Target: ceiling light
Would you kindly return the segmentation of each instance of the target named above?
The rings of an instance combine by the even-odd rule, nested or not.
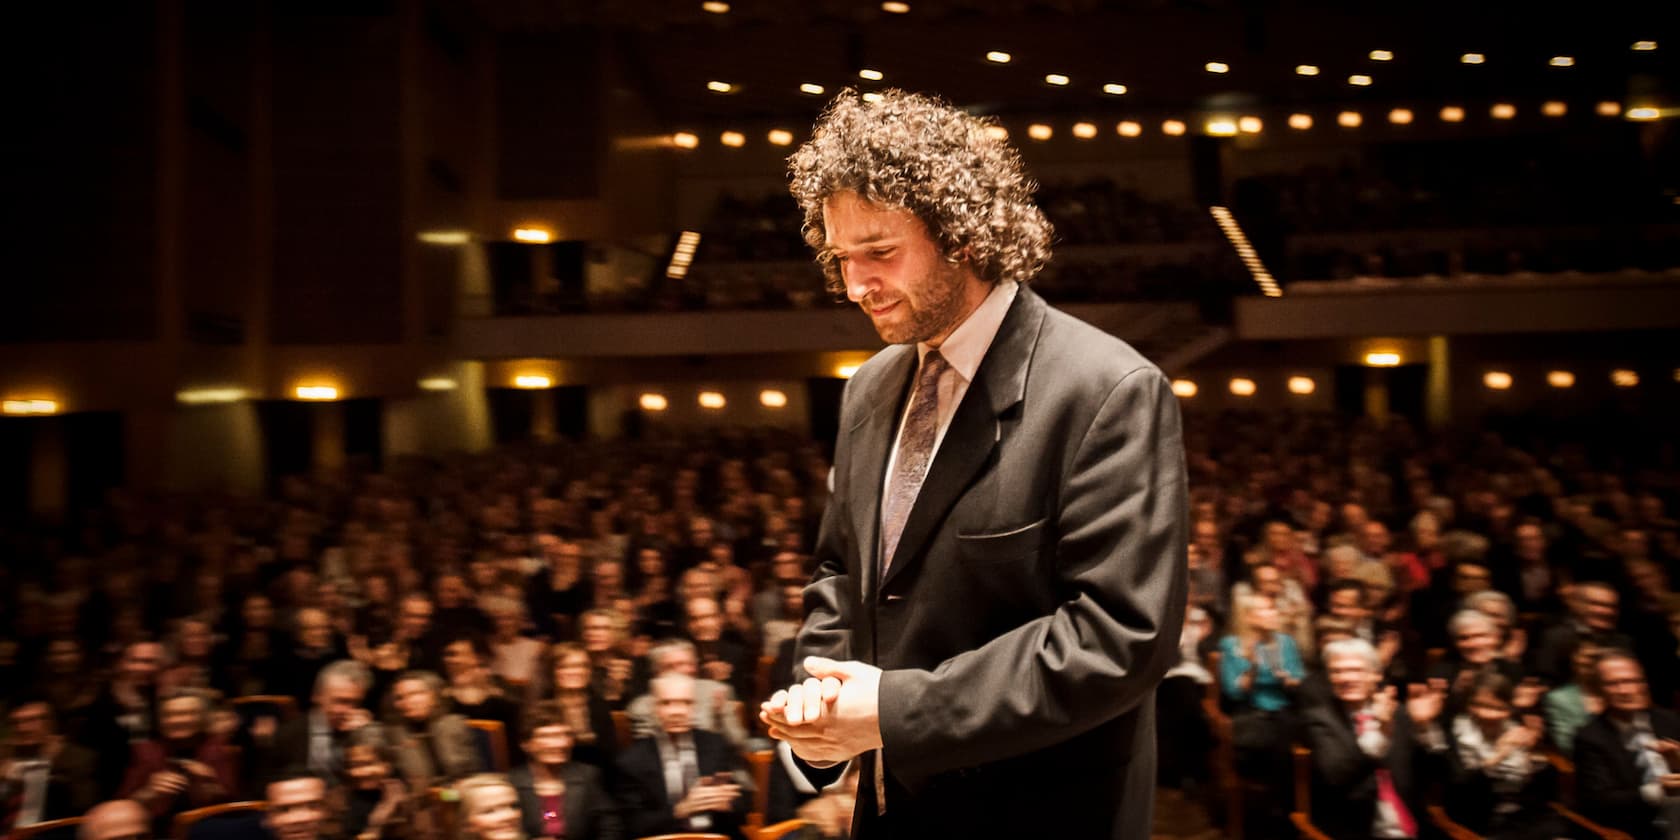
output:
[[[58,401],[43,399],[6,399],[0,407],[0,411],[8,415],[48,415],[57,413],[59,409]]]
[[[1004,126],[993,124],[986,126],[986,134],[992,139],[998,141],[1005,141],[1008,137],[1008,131]]]
[[[888,0],[888,2],[883,2],[881,5],[882,10],[889,13],[898,14],[907,14],[910,10],[910,4],[893,0]]]
[[[1490,115],[1496,119],[1506,120],[1514,118],[1516,114],[1516,109],[1514,105],[1510,103],[1497,103],[1490,108]]]
[[[697,399],[698,404],[703,408],[714,410],[722,409],[726,406],[727,401],[724,395],[718,392],[710,391],[699,392]]]
[[[1173,119],[1169,119],[1162,122],[1162,130],[1164,134],[1171,136],[1177,136],[1184,135],[1187,130],[1186,124],[1179,120]]]
[[[774,389],[765,389],[760,392],[759,396],[759,400],[762,406],[779,409],[785,407],[788,403],[788,395],[782,391]]]
[[[1128,88],[1125,84],[1111,83],[1103,84],[1102,91],[1104,94],[1117,96],[1124,95],[1128,92]]]
[[[672,135],[671,140],[672,144],[680,148],[688,149],[692,149],[697,147],[699,140],[696,134],[686,132],[678,132]]]
[[[1612,371],[1611,376],[1612,383],[1618,387],[1628,388],[1637,386],[1639,383],[1639,377],[1636,371],[1629,369],[1617,369]]]
[[[1229,383],[1229,390],[1234,395],[1244,397],[1252,396],[1256,391],[1256,385],[1251,379],[1243,378],[1232,378]]]
[[[1461,63],[1469,65],[1479,65],[1485,63],[1485,55],[1478,53],[1466,53],[1460,56]]]
[[[1207,72],[1217,74],[1223,74],[1228,72],[1229,68],[1228,64],[1221,62],[1209,62],[1204,65],[1204,68]]]
[[[1356,86],[1370,86],[1373,81],[1371,76],[1364,74],[1356,74],[1348,77],[1348,84]]]
[[[331,401],[339,398],[339,389],[333,386],[297,386],[294,392],[297,399],[312,401]]]
[[[423,243],[437,245],[459,245],[468,244],[471,240],[471,236],[467,231],[451,230],[420,231],[417,236],[418,240]]]
[[[1501,371],[1490,371],[1484,374],[1483,381],[1486,388],[1493,390],[1507,390],[1511,388],[1513,380],[1511,375],[1507,372]]]
[[[1655,51],[1658,47],[1657,42],[1652,40],[1642,40],[1634,43],[1631,48],[1635,51]]]
[[[512,233],[512,238],[520,242],[536,244],[545,244],[553,241],[553,233],[547,229],[532,227],[518,227]]]
[[[1048,74],[1044,77],[1044,81],[1048,84],[1056,86],[1065,86],[1069,84],[1070,80],[1066,75],[1058,74]]]
[[[1197,395],[1199,389],[1195,382],[1187,379],[1177,379],[1172,381],[1171,387],[1174,394],[1181,398],[1191,398]]]
[[[1263,132],[1263,121],[1259,116],[1243,116],[1239,118],[1237,124],[1240,132],[1247,134],[1257,134]]]
[[[176,398],[179,403],[190,405],[221,404],[239,402],[247,397],[248,393],[245,389],[233,387],[224,388],[207,388],[185,389],[177,392]]]
[[[1573,56],[1562,55],[1551,57],[1549,62],[1550,66],[1554,67],[1565,68],[1574,66],[1575,62]]]
[[[1411,110],[1403,108],[1395,108],[1389,112],[1388,118],[1391,123],[1397,125],[1408,125],[1412,123],[1414,118],[1414,114]]]
[[[1561,117],[1567,115],[1567,104],[1562,101],[1549,101],[1544,103],[1541,110],[1544,115],[1550,117]]]
[[[1213,136],[1235,136],[1239,131],[1236,121],[1226,117],[1216,117],[1206,121],[1204,128],[1206,134]]]
[[[1440,112],[1440,117],[1443,121],[1455,123],[1464,121],[1465,116],[1465,112],[1463,108],[1459,106],[1444,106]]]
[[[768,132],[767,138],[770,143],[774,145],[783,146],[790,145],[793,140],[793,136],[790,131],[783,129],[774,129]]]
[[[422,390],[438,392],[455,390],[460,386],[456,380],[444,377],[434,377],[419,380],[417,384]]]
[[[1642,121],[1649,121],[1656,120],[1660,117],[1660,113],[1658,109],[1654,107],[1636,107],[1628,110],[1626,115],[1629,120]]]
[[[1050,125],[1039,123],[1035,123],[1028,127],[1028,136],[1032,139],[1038,141],[1042,141],[1050,139],[1054,133]]]
[[[1316,76],[1320,74],[1320,68],[1315,65],[1306,64],[1296,65],[1295,73],[1302,76]]]
[[[544,374],[524,374],[515,376],[514,383],[517,388],[524,389],[545,389],[553,386],[553,378]]]
[[[1563,389],[1572,387],[1575,383],[1575,376],[1572,372],[1564,370],[1552,370],[1547,375],[1547,382],[1551,387]]]
[[[1287,385],[1289,391],[1294,394],[1301,395],[1311,395],[1316,389],[1316,383],[1312,378],[1304,376],[1289,377]]]
[[[1362,116],[1359,112],[1353,111],[1343,111],[1338,114],[1337,120],[1339,125],[1346,128],[1358,128],[1362,123]]]
[[[1012,60],[1011,53],[1000,51],[990,51],[985,56],[987,60],[993,63],[1006,64]]]
[[[879,81],[884,78],[884,74],[880,70],[869,68],[864,68],[857,71],[860,78],[871,81]]]
[[[729,3],[718,0],[709,0],[701,4],[702,9],[707,12],[714,14],[725,14],[729,12],[731,7]]]
[[[1119,135],[1125,137],[1137,137],[1141,135],[1142,131],[1141,125],[1137,121],[1120,121],[1116,126],[1116,130]]]
[[[1382,49],[1373,50],[1368,54],[1369,60],[1384,62],[1393,60],[1394,56],[1391,51]]]
[[[1292,129],[1299,130],[1309,130],[1313,125],[1313,119],[1311,115],[1304,113],[1297,113],[1289,115],[1288,124]]]
[[[1072,125],[1072,133],[1076,138],[1083,139],[1091,139],[1097,136],[1098,130],[1095,124],[1087,122],[1080,122]]]
[[[666,410],[669,404],[667,398],[661,394],[649,392],[641,394],[638,400],[638,404],[643,411],[656,412],[660,412]]]
[[[1601,116],[1610,117],[1615,117],[1620,115],[1621,111],[1621,107],[1620,103],[1612,101],[1601,101],[1596,106],[1596,113]]]
[[[808,95],[821,95],[825,93],[825,89],[822,85],[811,83],[802,83],[799,88],[801,93]]]
[[[1375,367],[1395,367],[1400,364],[1401,358],[1397,352],[1380,351],[1365,354],[1365,365]]]
[[[730,83],[723,81],[715,80],[707,81],[707,89],[714,92],[721,93],[729,93],[734,90],[734,86]]]
[[[865,92],[862,96],[863,101],[870,103],[881,101],[883,97],[879,92]]]
[[[835,372],[838,377],[844,379],[850,379],[860,369],[861,365],[855,364],[845,364],[837,367]]]
[[[744,135],[739,132],[733,131],[726,131],[721,134],[719,139],[721,144],[731,147],[738,148],[744,145],[745,141]]]

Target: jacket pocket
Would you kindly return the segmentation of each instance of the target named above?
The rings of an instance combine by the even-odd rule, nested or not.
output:
[[[1000,563],[1036,557],[1045,535],[1046,517],[1029,524],[996,532],[974,533],[959,533],[956,538],[959,551],[965,560],[980,563]]]

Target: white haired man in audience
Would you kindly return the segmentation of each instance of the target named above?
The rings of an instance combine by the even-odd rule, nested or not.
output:
[[[648,653],[656,676],[671,673],[681,674],[695,680],[695,695],[691,718],[694,727],[721,735],[737,750],[746,749],[748,734],[741,720],[741,703],[728,683],[700,677],[697,651],[692,643],[684,639],[671,639],[657,645]],[[659,721],[655,697],[651,692],[639,696],[628,705],[627,710],[635,737],[649,737],[659,732]]]

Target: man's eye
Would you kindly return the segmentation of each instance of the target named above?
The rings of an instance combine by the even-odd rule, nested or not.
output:
[[[889,259],[893,253],[893,249],[875,249],[870,252],[870,256],[874,259],[879,260]]]

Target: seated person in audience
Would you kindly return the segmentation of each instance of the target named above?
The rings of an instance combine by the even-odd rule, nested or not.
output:
[[[1158,742],[1173,744],[1173,749],[1161,751],[1157,766],[1158,784],[1188,791],[1207,782],[1209,777],[1207,755],[1212,745],[1211,728],[1202,704],[1207,687],[1215,680],[1203,663],[1201,652],[1213,630],[1212,618],[1205,609],[1192,604],[1187,607],[1180,637],[1178,661],[1166,672],[1156,690],[1157,726]]]
[[[1231,627],[1233,632],[1240,632],[1242,619],[1239,603],[1252,593],[1271,597],[1280,617],[1280,629],[1294,639],[1299,651],[1311,643],[1311,623],[1313,616],[1311,604],[1297,581],[1285,578],[1275,565],[1260,561],[1248,568],[1249,579],[1233,585],[1230,601],[1233,612]]]
[[[493,675],[507,685],[522,686],[530,684],[539,672],[544,649],[542,641],[524,634],[527,618],[527,609],[523,602],[515,598],[497,597],[486,600],[484,605],[494,630],[488,644],[490,655],[488,659]]]
[[[385,728],[386,741],[392,747],[399,776],[417,787],[438,785],[481,771],[483,764],[475,737],[463,716],[448,712],[443,700],[441,679],[431,672],[409,671],[399,676],[393,685]]]
[[[1514,683],[1522,679],[1522,669],[1518,664],[1501,657],[1501,637],[1497,622],[1486,614],[1472,609],[1463,609],[1453,615],[1447,625],[1455,646],[1448,657],[1432,665],[1426,674],[1430,681],[1444,681],[1448,691],[1448,716],[1456,716],[1467,704],[1470,687],[1481,673],[1498,672]],[[1525,708],[1533,703],[1521,703]]]
[[[743,769],[738,755],[721,736],[692,727],[692,715],[695,699],[695,679],[674,672],[656,677],[652,684],[660,725],[659,734],[635,741],[619,758],[622,791],[619,797],[632,837],[691,831],[722,834],[742,840],[741,825],[750,807],[750,797],[733,776]]]
[[[329,614],[323,609],[306,607],[296,611],[293,617],[293,631],[289,642],[276,656],[270,684],[275,693],[293,697],[300,709],[307,708],[317,674],[329,663],[343,659],[349,655],[345,645],[332,626]]]
[[[620,616],[612,609],[597,608],[586,611],[580,618],[580,639],[590,663],[590,682],[597,695],[608,704],[609,709],[620,709],[632,699],[637,685],[645,683],[645,678],[638,674],[638,663],[632,658],[624,655],[621,646],[626,629]],[[551,649],[551,664],[557,661],[555,649]]]
[[[459,798],[456,836],[461,840],[525,840],[518,794],[507,778],[499,774],[478,774],[462,780],[456,787]]]
[[[803,593],[805,584],[803,580],[783,580],[769,589],[777,598],[778,611],[776,616],[762,625],[761,655],[775,657],[783,640],[795,637],[803,619]]]
[[[1323,654],[1335,702],[1302,711],[1302,738],[1312,752],[1312,823],[1332,838],[1414,838],[1419,836],[1419,816],[1424,813],[1417,796],[1415,771],[1427,748],[1440,748],[1439,740],[1430,745],[1428,733],[1441,710],[1441,690],[1414,686],[1403,708],[1392,686],[1381,690],[1381,664],[1375,648],[1361,639],[1330,642]]]
[[[340,660],[326,666],[317,676],[310,710],[305,714],[286,722],[270,733],[253,732],[262,756],[261,764],[270,775],[286,768],[304,768],[335,786],[341,784],[344,778],[345,754],[352,733],[373,722],[373,716],[364,706],[372,679],[369,668],[353,660]]]
[[[1235,604],[1244,629],[1221,640],[1220,680],[1223,697],[1231,713],[1231,736],[1238,773],[1245,779],[1275,783],[1286,778],[1290,759],[1288,737],[1293,728],[1291,713],[1294,691],[1306,673],[1294,639],[1279,630],[1280,619],[1272,598],[1255,593]],[[1263,802],[1269,809],[1281,804],[1281,798],[1269,797]],[[1271,815],[1281,820],[1281,811]]]
[[[84,712],[82,729],[76,740],[96,754],[95,780],[102,797],[114,794],[130,761],[130,744],[155,738],[156,732],[156,678],[163,664],[163,647],[156,642],[140,641],[126,645],[118,661],[114,676]]]
[[[1507,661],[1519,663],[1525,659],[1527,639],[1525,628],[1518,626],[1514,603],[1505,593],[1494,590],[1483,590],[1464,598],[1463,608],[1480,612],[1493,620],[1501,638],[1499,657]]]
[[[1365,586],[1361,581],[1351,578],[1331,580],[1326,590],[1325,607],[1326,612],[1343,620],[1352,626],[1355,636],[1373,644],[1376,642],[1374,623],[1367,603]]]
[[[681,673],[695,680],[695,701],[691,721],[693,727],[722,735],[737,751],[745,749],[748,735],[741,719],[741,704],[728,684],[699,676],[698,658],[693,644],[685,639],[672,639],[657,645],[650,653],[657,675],[668,673]],[[635,699],[627,708],[634,737],[648,737],[658,733],[659,723],[655,699],[650,692]]]
[[[798,818],[804,820],[809,824],[791,837],[795,840],[823,840],[849,838],[853,821],[859,781],[858,765],[853,764],[838,782],[824,789],[820,795],[800,806],[798,810]]]
[[[1544,695],[1543,709],[1550,741],[1564,756],[1572,755],[1575,735],[1593,716],[1603,713],[1602,696],[1597,686],[1597,659],[1605,650],[1592,641],[1583,641],[1576,646],[1572,664],[1573,677],[1567,684],[1552,689]]]
[[[600,695],[591,679],[591,662],[589,653],[581,646],[574,643],[561,643],[551,646],[550,662],[551,686],[540,698],[552,702],[569,724],[573,733],[573,753],[575,760],[592,765],[608,773],[614,770],[619,744],[617,731],[608,702]]]
[[[724,615],[718,602],[714,598],[698,597],[686,601],[686,628],[688,637],[695,645],[699,659],[701,675],[708,679],[728,683],[734,688],[737,697],[749,696],[753,692],[756,658],[752,654],[752,649],[732,633],[726,632]]]
[[[1330,686],[1322,654],[1325,646],[1334,641],[1356,638],[1354,625],[1346,619],[1327,614],[1318,617],[1314,622],[1314,655],[1306,659],[1306,675],[1294,692],[1297,707],[1303,709],[1309,706],[1334,702],[1335,698]],[[1383,651],[1379,648],[1379,657]]]
[[[233,799],[239,787],[237,763],[225,739],[208,731],[212,709],[208,697],[199,691],[182,689],[163,698],[159,705],[159,739],[135,744],[131,751],[131,761],[118,795],[140,802],[152,813],[154,833],[167,834],[173,817],[180,812]]]
[[[1445,785],[1446,809],[1453,820],[1480,835],[1497,838],[1532,838],[1546,840],[1559,836],[1563,829],[1546,803],[1550,790],[1541,775],[1551,766],[1538,749],[1544,731],[1539,715],[1529,714],[1518,720],[1513,705],[1516,685],[1497,672],[1481,672],[1473,682],[1466,710],[1452,718],[1449,739],[1448,764],[1450,772]]]
[[[432,812],[424,806],[429,790],[416,788],[413,792],[395,772],[395,760],[389,746],[369,728],[358,732],[346,750],[347,769],[341,825],[344,836],[358,840],[402,840],[427,836],[433,833]]]
[[[508,778],[518,794],[524,834],[534,838],[565,838],[569,840],[619,840],[623,837],[622,824],[614,802],[608,795],[600,768],[571,761],[572,731],[561,712],[550,704],[540,704],[527,715],[526,727],[519,737],[529,763],[514,770]]]
[[[275,840],[317,840],[322,837],[327,826],[329,814],[328,798],[329,788],[325,778],[304,768],[294,767],[280,771],[265,786],[265,807],[262,823]]]
[[[1633,641],[1617,630],[1619,615],[1619,595],[1612,585],[1598,581],[1584,581],[1572,585],[1564,599],[1570,614],[1565,620],[1542,633],[1538,644],[1532,648],[1528,665],[1534,674],[1552,685],[1562,685],[1571,677],[1571,657],[1575,647],[1583,639],[1592,639],[1601,647],[1633,650]]]
[[[77,840],[150,840],[153,835],[150,828],[150,818],[143,806],[132,800],[120,799],[100,803],[87,810],[77,830]]]
[[[1604,698],[1604,712],[1591,720],[1575,735],[1574,752],[1576,794],[1581,814],[1601,825],[1624,832],[1640,840],[1672,840],[1680,830],[1680,715],[1652,705],[1643,669],[1632,655],[1619,649],[1603,653],[1597,661],[1597,679]]]
[[[451,711],[469,720],[483,720],[500,722],[509,741],[514,741],[516,733],[520,731],[520,705],[511,698],[512,691],[492,673],[490,647],[483,637],[465,631],[456,634],[445,646],[443,653],[445,688],[443,694]],[[509,743],[509,762],[516,765],[521,759],[517,754],[517,743]]]
[[[209,689],[213,686],[213,669],[214,633],[208,621],[198,617],[190,616],[176,620],[169,657],[169,665],[157,676],[160,694],[180,688]]]
[[[58,733],[53,708],[40,696],[24,694],[20,697],[8,714],[8,731],[0,757],[0,832],[53,820],[77,816],[98,801],[94,772],[97,757],[87,749],[67,741]]]

